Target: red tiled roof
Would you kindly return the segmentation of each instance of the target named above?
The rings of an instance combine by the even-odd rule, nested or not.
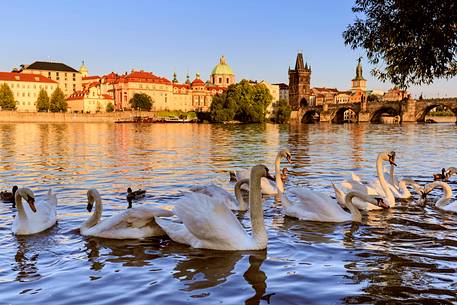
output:
[[[132,71],[131,73],[125,76],[121,77],[119,81],[122,82],[137,82],[148,83],[163,84],[169,85],[173,84],[167,79],[166,78],[157,76],[150,72],[138,71]]]
[[[201,79],[197,78],[193,80],[191,84],[192,87],[199,86],[205,86],[205,84]]]
[[[106,94],[102,94],[103,99],[107,99],[111,100],[114,98],[110,95]]]
[[[85,80],[89,80],[98,79],[101,77],[97,76],[85,76],[87,77],[83,77],[82,80],[84,81]]]
[[[0,72],[0,81],[14,81],[31,82],[35,82],[48,83],[57,84],[57,82],[41,75],[37,74],[22,73],[12,72]]]

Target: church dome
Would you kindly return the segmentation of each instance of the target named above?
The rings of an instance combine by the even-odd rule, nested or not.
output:
[[[220,59],[220,60],[219,64],[216,65],[211,74],[214,75],[234,75],[234,74],[230,66],[227,64],[224,56],[223,55]]]

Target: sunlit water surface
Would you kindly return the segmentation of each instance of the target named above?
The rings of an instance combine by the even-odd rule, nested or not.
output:
[[[82,237],[77,228],[89,215],[85,210],[87,188],[98,188],[106,205],[105,216],[126,208],[125,191],[128,186],[147,189],[147,198],[135,204],[171,206],[192,185],[214,182],[231,191],[234,185],[228,182],[228,170],[264,163],[272,169],[276,152],[281,148],[289,148],[294,160],[286,186],[301,185],[332,194],[330,181],[340,181],[352,171],[368,180],[374,178],[377,153],[384,150],[397,151],[398,174],[426,182],[431,180],[431,174],[444,167],[457,165],[456,124],[390,126],[386,125],[319,125],[297,126],[259,125],[228,126],[224,125],[204,125],[64,124],[0,124],[0,187],[7,190],[14,184],[31,187],[39,198],[51,187],[58,195],[58,224],[48,231],[28,237],[15,237],[10,230],[14,213],[9,204],[0,204],[0,304],[341,304],[396,304],[451,304],[457,302],[457,215],[438,211],[432,205],[441,194],[441,190],[434,191],[426,208],[402,207],[365,215],[362,224],[335,224],[306,222],[284,217],[279,203],[268,197],[265,203],[265,221],[269,238],[267,251],[225,252],[192,249],[175,243],[166,238],[152,238],[140,241],[117,241]],[[240,214],[239,218],[246,228],[250,227],[249,214]]]

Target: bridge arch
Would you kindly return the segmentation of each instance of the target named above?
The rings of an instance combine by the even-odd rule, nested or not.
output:
[[[358,111],[355,109],[349,106],[344,106],[337,109],[337,110],[332,113],[331,120],[332,123],[340,124],[347,123],[357,123],[358,121]]]
[[[307,110],[304,114],[301,119],[301,123],[310,124],[318,123],[320,120],[320,114],[317,110],[311,109],[312,110]]]
[[[383,116],[386,115],[391,116],[395,116],[398,118],[398,122],[400,122],[400,118],[401,114],[399,110],[391,106],[387,105],[386,105],[371,113],[370,118],[370,123],[384,123]]]
[[[308,100],[304,97],[300,100],[300,107],[303,108],[309,106]]]
[[[417,122],[425,122],[425,118],[430,112],[433,109],[440,106],[444,107],[452,112],[455,117],[457,117],[457,106],[453,105],[449,104],[450,103],[445,103],[435,102],[437,103],[432,103],[425,106],[416,116]],[[453,106],[455,107],[453,108],[452,106]]]

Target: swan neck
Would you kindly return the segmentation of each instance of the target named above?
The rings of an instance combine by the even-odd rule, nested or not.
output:
[[[387,202],[391,207],[395,206],[395,199],[393,195],[393,194],[388,186],[383,173],[382,168],[382,163],[383,161],[382,154],[380,154],[377,159],[377,173],[379,181],[386,195]]]
[[[95,203],[95,210],[94,212],[89,219],[85,222],[84,227],[89,228],[90,228],[98,224],[101,218],[103,209],[102,208],[102,202],[100,196],[96,196]]]
[[[257,171],[251,170],[250,185],[249,200],[250,210],[250,214],[251,222],[252,226],[253,238],[256,242],[259,248],[266,248],[267,243],[268,239],[264,224],[264,215],[262,203],[261,186],[261,176]]]
[[[394,186],[396,186],[395,181],[394,174],[395,166],[392,164],[390,164],[390,183]]]
[[[368,201],[366,196],[362,194],[354,192],[351,192],[346,195],[345,202],[346,207],[348,208],[351,213],[352,221],[357,222],[361,222],[362,218],[362,215],[357,207],[356,208],[352,202],[352,201],[354,197],[357,197],[363,200]]]
[[[17,210],[17,212],[19,219],[26,219],[27,217],[27,216],[24,209],[22,198],[17,192],[15,195],[15,202]]]
[[[281,155],[279,152],[278,154],[275,161],[275,177],[276,185],[278,189],[279,192],[284,193],[284,186],[283,182],[281,178],[281,171],[280,169]]]
[[[241,186],[246,183],[249,184],[249,179],[242,179],[236,182],[234,189],[235,195],[235,196],[239,204],[239,210],[241,211],[245,211],[248,209],[248,205],[245,201],[242,194],[241,190]]]
[[[440,182],[436,184],[434,188],[439,187],[441,186],[444,192],[444,195],[436,202],[436,206],[442,207],[448,204],[450,200],[452,197],[452,190],[450,186],[446,183],[442,182]]]

